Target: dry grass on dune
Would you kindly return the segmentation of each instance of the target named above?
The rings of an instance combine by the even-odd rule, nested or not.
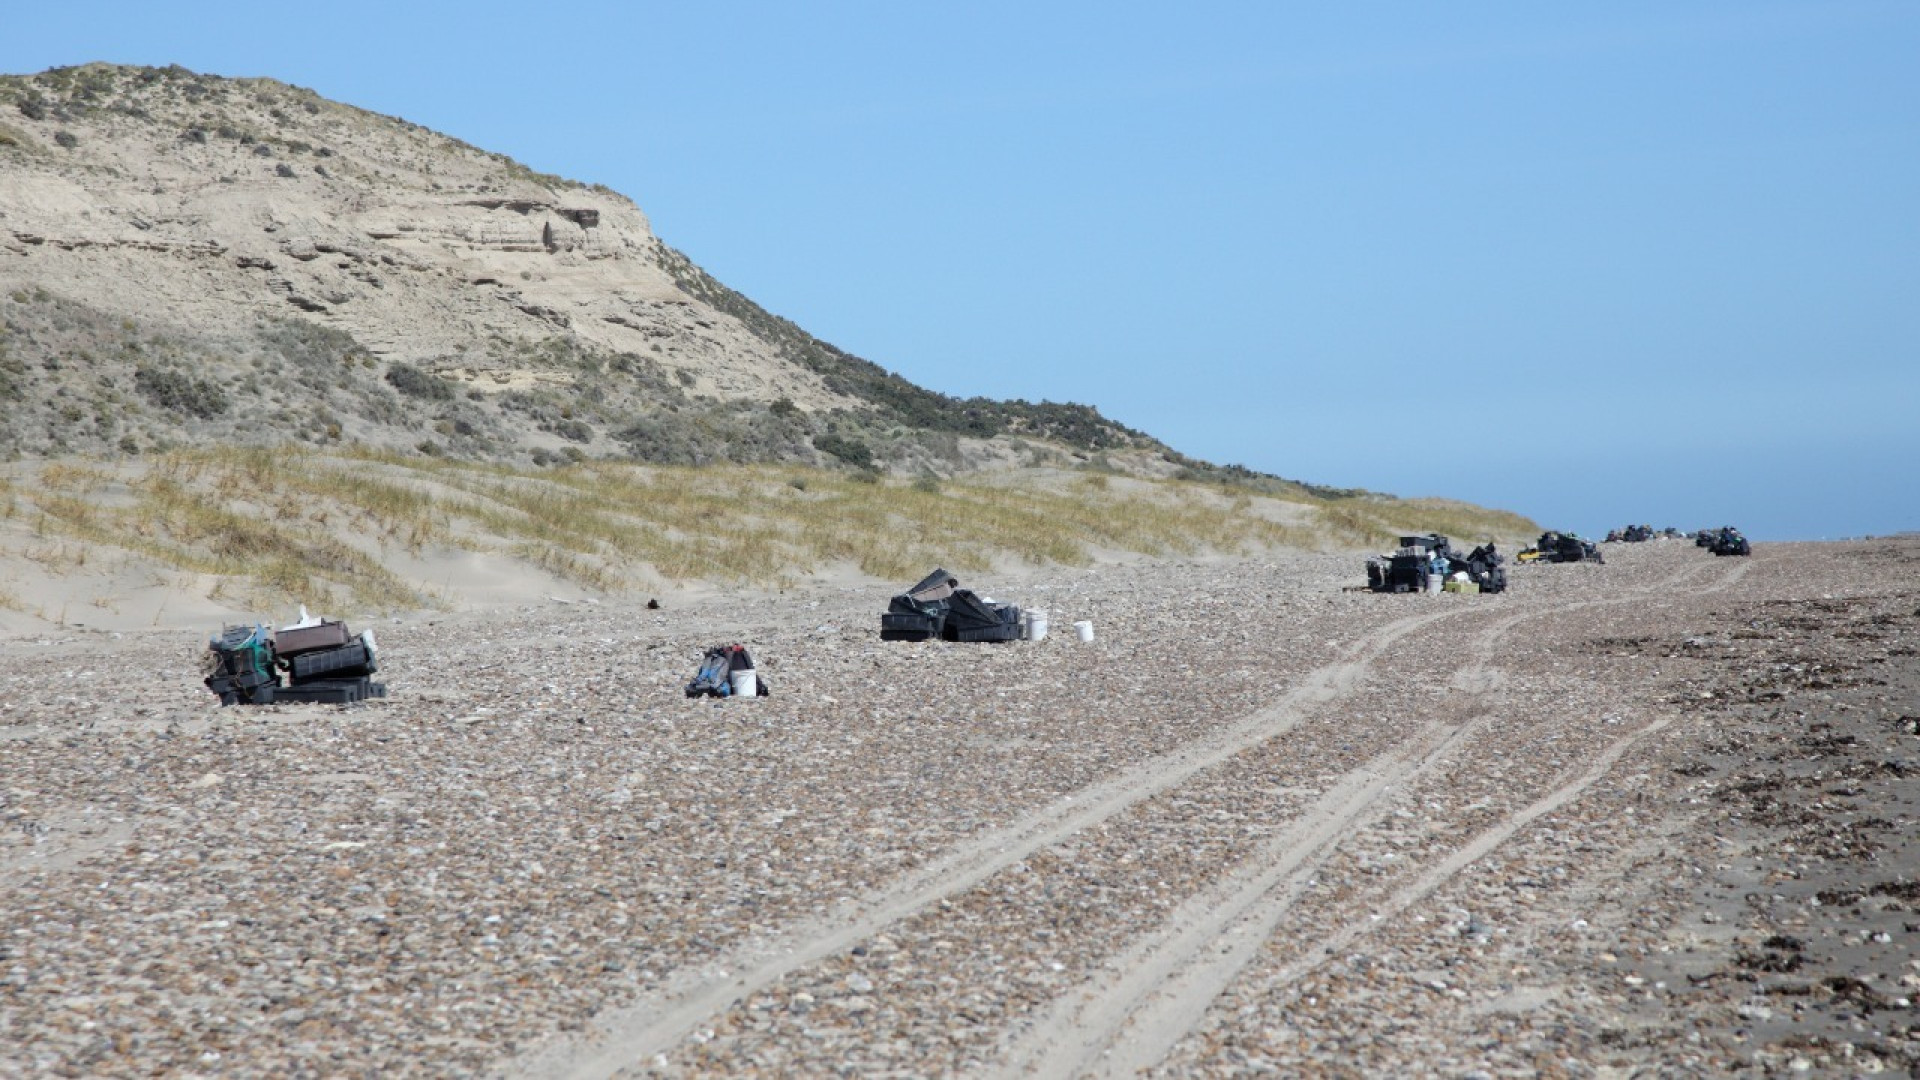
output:
[[[34,564],[39,572],[69,576],[107,560],[155,573],[212,576],[215,595],[242,604],[283,604],[290,600],[380,610],[439,604],[448,588],[395,569],[408,561],[467,551],[508,558],[584,590],[615,595],[679,583],[790,585],[812,574],[843,570],[890,582],[914,577],[936,563],[967,574],[1020,565],[1084,565],[1106,554],[1170,558],[1378,546],[1397,532],[1438,530],[1465,538],[1527,535],[1533,525],[1516,516],[1443,502],[1268,496],[1214,484],[1060,472],[914,480],[796,467],[752,466],[678,468],[591,461],[554,469],[526,469],[370,451],[322,454],[297,449],[227,448],[186,450],[126,461],[60,461],[20,465],[0,482],[0,563]],[[23,604],[0,573],[0,604],[20,611]]]

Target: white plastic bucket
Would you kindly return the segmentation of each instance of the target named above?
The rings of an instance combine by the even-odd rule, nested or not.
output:
[[[1028,639],[1034,641],[1041,641],[1046,639],[1049,631],[1049,617],[1046,611],[1030,609],[1026,612],[1028,619]]]
[[[1434,594],[1442,593],[1445,579],[1442,575],[1434,574],[1429,574],[1426,580],[1426,592]]]
[[[1073,625],[1079,641],[1084,642],[1090,642],[1094,640],[1094,630],[1092,621],[1076,621]]]
[[[733,696],[751,698],[757,695],[757,675],[754,669],[741,669],[732,672],[730,677]]]

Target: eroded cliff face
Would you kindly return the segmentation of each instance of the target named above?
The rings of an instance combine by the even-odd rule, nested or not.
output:
[[[304,441],[537,464],[593,457],[680,464],[780,461],[944,474],[1011,463],[1090,462],[1154,473],[1201,465],[1081,404],[949,398],[820,340],[727,287],[655,237],[643,212],[619,193],[546,175],[406,121],[365,112],[274,81],[96,64],[0,79],[0,401],[0,455],[127,454],[184,445]]]
[[[39,289],[162,334],[206,339],[242,335],[262,319],[313,322],[344,333],[380,364],[398,362],[451,377],[485,393],[577,381],[578,367],[551,361],[558,351],[628,354],[649,361],[691,394],[764,401],[787,398],[808,411],[848,403],[733,319],[681,291],[668,271],[672,259],[637,206],[619,194],[546,176],[419,126],[345,106],[270,80],[228,80],[184,71],[91,66],[0,80],[0,289]]]

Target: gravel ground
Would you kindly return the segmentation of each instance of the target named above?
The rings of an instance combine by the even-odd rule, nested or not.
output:
[[[36,1076],[1331,1075],[1538,1076],[1919,1073],[1920,887],[1913,824],[1920,815],[1920,539],[1757,546],[1753,557],[1718,559],[1682,541],[1608,545],[1606,565],[1518,566],[1504,596],[1369,595],[1359,558],[1298,554],[1257,563],[1141,564],[966,583],[1052,614],[1051,639],[1005,645],[883,644],[875,632],[886,588],[718,597],[682,608],[576,603],[377,623],[389,699],[357,706],[216,707],[197,679],[204,637],[147,631],[0,639],[0,1075]],[[680,694],[705,645],[748,643],[774,695],[751,701],[690,701]],[[1097,640],[1074,640],[1073,620],[1092,619]]]

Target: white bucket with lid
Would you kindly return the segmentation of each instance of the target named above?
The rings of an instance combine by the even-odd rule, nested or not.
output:
[[[751,698],[757,696],[757,675],[755,669],[746,668],[733,671],[730,676],[732,696]]]
[[[1029,609],[1026,611],[1027,623],[1027,639],[1034,641],[1041,641],[1046,639],[1050,627],[1048,614],[1045,610]]]
[[[1084,642],[1090,642],[1094,640],[1094,630],[1092,621],[1076,621],[1073,625],[1079,641]]]

